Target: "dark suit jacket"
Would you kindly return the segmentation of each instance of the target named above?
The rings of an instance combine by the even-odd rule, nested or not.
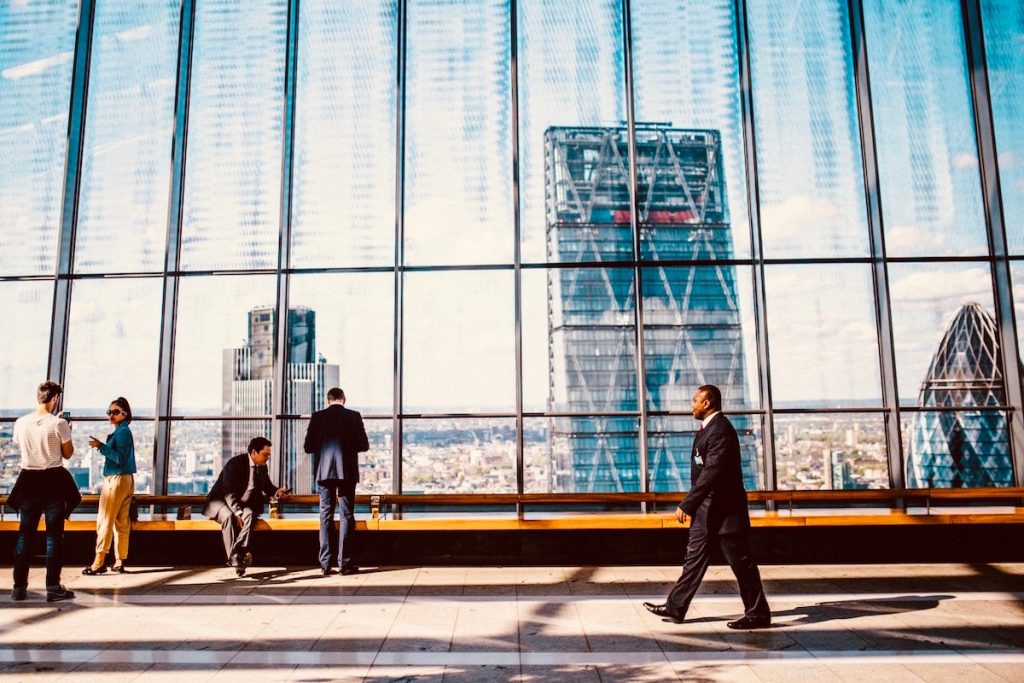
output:
[[[368,440],[360,413],[346,408],[340,404],[331,404],[326,408],[313,414],[304,441],[304,451],[314,455],[313,469],[316,481],[340,480],[359,481],[358,453],[370,450]]]
[[[679,507],[694,519],[692,524],[705,526],[709,532],[723,534],[740,532],[750,528],[746,494],[743,485],[739,440],[735,428],[723,414],[718,414],[695,438],[691,455],[691,489]]]
[[[256,467],[254,475],[254,490],[247,502],[243,503],[241,499],[248,486],[250,468],[254,465],[248,454],[242,454],[233,457],[226,463],[214,485],[209,492],[203,514],[210,518],[214,513],[210,506],[212,501],[222,501],[236,514],[241,514],[243,507],[248,507],[258,514],[263,512],[265,499],[274,495],[278,487],[270,481],[267,465]]]

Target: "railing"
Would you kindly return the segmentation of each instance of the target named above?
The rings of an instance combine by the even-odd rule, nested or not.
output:
[[[529,506],[560,506],[572,511],[572,507],[606,506],[619,508],[633,506],[640,512],[672,511],[686,492],[658,492],[654,493],[598,493],[576,494],[538,493],[510,494],[363,494],[355,496],[357,505],[369,506],[372,518],[377,520],[382,510],[400,514],[404,507],[430,508],[451,507],[505,508],[514,506],[520,517]],[[818,504],[830,504],[838,508],[874,503],[902,511],[912,506],[924,507],[929,513],[936,504],[950,503],[967,504],[1002,501],[1011,506],[1024,506],[1024,487],[995,488],[826,490],[751,491],[747,495],[750,504],[764,504],[767,509],[783,506],[790,511],[797,507]],[[135,505],[157,509],[202,505],[205,501],[205,495],[159,495],[139,494],[135,496]],[[320,502],[317,495],[295,495],[288,498],[287,504],[314,507]],[[82,497],[84,506],[96,506],[100,497],[96,495],[87,495]],[[4,517],[7,495],[0,495],[0,520]],[[278,504],[271,502],[270,517],[282,515]]]

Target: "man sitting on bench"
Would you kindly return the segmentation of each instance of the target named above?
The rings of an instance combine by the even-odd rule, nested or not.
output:
[[[256,437],[249,442],[247,454],[240,454],[230,459],[224,466],[216,482],[210,491],[203,511],[204,515],[219,522],[222,528],[223,541],[229,565],[235,567],[238,576],[243,576],[252,559],[249,549],[249,541],[255,521],[263,511],[265,496],[276,496],[282,500],[288,498],[288,488],[278,488],[271,482],[266,464],[271,454],[271,442],[263,437]]]

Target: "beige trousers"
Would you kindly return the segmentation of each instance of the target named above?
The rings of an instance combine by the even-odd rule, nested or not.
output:
[[[134,475],[130,474],[107,475],[102,489],[98,505],[96,553],[105,555],[111,547],[112,534],[116,538],[115,555],[118,561],[123,561],[127,557],[130,527],[129,508],[134,489]]]

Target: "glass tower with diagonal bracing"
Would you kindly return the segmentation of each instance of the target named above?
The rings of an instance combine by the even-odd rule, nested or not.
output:
[[[917,413],[913,423],[910,447],[907,457],[907,485],[915,488],[1012,486],[1013,482],[1012,458],[1007,433],[1007,421],[1003,411],[984,408],[1006,405],[1001,347],[996,323],[990,314],[978,303],[969,303],[960,309],[945,332],[920,389],[919,404],[921,408],[963,408],[955,412],[931,411]]]
[[[638,392],[635,356],[635,284],[632,267],[595,267],[633,258],[627,129],[621,128],[552,127],[545,132],[546,220],[548,259],[553,262],[591,264],[586,267],[548,270],[549,408],[565,407],[567,412],[598,415],[551,417],[551,442],[569,445],[551,450],[551,490],[576,492],[639,491],[637,417],[599,414],[638,410]],[[686,412],[693,390],[706,383],[720,386],[726,406],[733,409],[747,406],[747,390],[735,267],[715,262],[734,258],[718,131],[675,129],[659,125],[637,126],[638,185],[644,282],[645,383],[648,403]],[[681,490],[689,487],[689,456],[696,425],[691,430],[648,434],[651,490]],[[759,480],[756,441],[748,416],[731,417],[739,432],[746,486],[754,488]],[[702,261],[708,265],[660,265],[664,261]]]

